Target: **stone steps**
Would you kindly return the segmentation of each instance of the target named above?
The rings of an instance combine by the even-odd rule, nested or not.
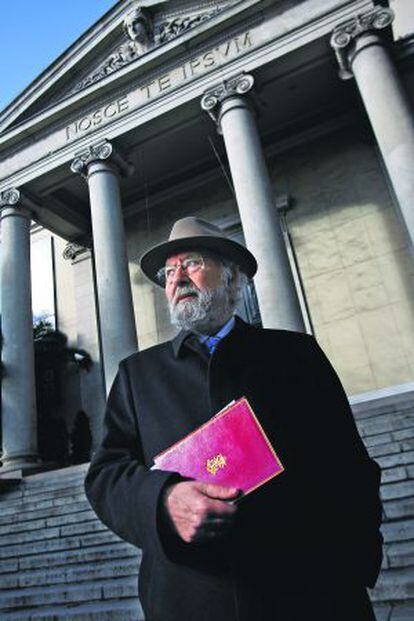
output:
[[[413,598],[414,600],[414,567],[405,568],[400,568],[382,572],[380,576],[374,591],[371,597],[372,601],[386,601],[392,599],[396,599],[402,601]]]
[[[39,553],[32,556],[25,556],[15,560],[6,559],[0,562],[0,573],[7,573],[17,568],[21,571],[58,566],[65,566],[69,564],[81,564],[90,563],[94,564],[107,559],[132,558],[140,559],[140,551],[126,543],[122,542],[116,542],[112,544],[93,546],[86,548],[75,549],[48,553]],[[4,577],[0,576],[0,580]]]
[[[28,513],[26,519],[15,520],[11,520],[7,523],[0,524],[0,537],[7,534],[24,532],[37,530],[49,527],[54,527],[77,523],[84,523],[96,519],[94,512],[89,508],[82,511],[69,512],[61,514],[53,515],[49,518],[47,512],[45,512],[42,518],[34,519],[30,519],[33,517]]]
[[[410,451],[400,452],[389,455],[384,456],[380,456],[376,458],[377,463],[381,466],[382,472],[384,469],[391,468],[397,466],[407,465],[414,464],[414,450]]]
[[[42,473],[26,477],[17,488],[4,488],[0,498],[2,513],[0,517],[0,619],[42,619],[115,620],[142,621],[143,614],[138,601],[137,580],[141,552],[111,532],[97,519],[85,497],[83,483],[87,465],[54,472]]]
[[[0,559],[10,558],[16,556],[24,556],[32,554],[40,553],[44,551],[50,551],[65,550],[84,547],[118,541],[119,539],[116,535],[104,529],[102,532],[95,533],[79,537],[72,537],[45,539],[24,544],[11,545],[0,548]]]
[[[5,495],[4,504],[13,511],[18,507],[24,510],[29,510],[38,504],[41,505],[42,501],[47,502],[51,500],[64,498],[67,496],[80,496],[84,495],[84,489],[83,485],[73,483],[59,489],[58,488],[49,490],[42,489],[32,495],[28,490],[25,490],[24,494],[20,496],[15,496],[11,497],[7,494]]]
[[[368,451],[374,459],[378,459],[378,457],[390,455],[401,452],[407,451],[411,451],[414,447],[414,440],[406,440],[404,441],[389,441],[379,442],[370,446],[366,443]]]
[[[20,500],[20,502],[15,500],[5,503],[2,509],[2,516],[16,516],[17,513],[25,512],[29,512],[33,510],[38,510],[65,505],[72,502],[77,502],[84,501],[86,506],[84,490],[80,488],[76,488],[76,492],[65,492],[60,496],[56,494],[52,497],[47,497],[43,499],[38,499],[33,501],[28,498]]]
[[[394,604],[374,604],[374,608],[376,619],[376,621],[412,621],[414,618],[414,602],[410,602],[404,603],[398,602]]]
[[[386,520],[389,521],[396,519],[400,519],[406,517],[414,517],[414,498],[402,498],[404,499],[392,500],[383,503],[383,508]]]
[[[72,604],[64,606],[48,606],[36,611],[32,609],[23,610],[15,612],[4,612],[1,617],[2,620],[25,621],[31,620],[42,621],[55,621],[59,619],[67,619],[71,621],[143,621],[144,617],[141,606],[134,600],[123,599],[125,600],[107,600],[98,604],[95,602],[76,604]]]
[[[138,576],[137,556],[133,556],[130,560],[123,558],[97,562],[72,565],[67,566],[63,565],[58,566],[53,569],[47,566],[36,570],[22,571],[1,577],[0,582],[0,596],[2,591],[23,588],[63,584],[69,584],[88,581],[95,579],[105,579],[113,577],[128,576]],[[2,601],[0,597],[0,606]]]
[[[58,517],[67,514],[90,510],[90,506],[83,493],[78,501],[75,499],[71,498],[70,504],[51,504],[51,502],[45,501],[43,503],[39,503],[37,509],[22,510],[17,513],[15,509],[11,512],[2,513],[0,516],[0,525],[7,524],[14,524],[22,522],[29,522],[37,519]],[[2,504],[2,508],[7,506]]]
[[[37,607],[43,605],[50,605],[65,604],[71,602],[87,602],[104,599],[114,599],[126,597],[138,597],[137,577],[135,575],[118,578],[100,579],[96,581],[84,582],[80,584],[56,584],[48,586],[31,587],[16,589],[11,589],[6,592],[0,592],[0,610],[6,612],[18,608]]]
[[[408,520],[400,520],[383,524],[381,530],[384,537],[384,541],[386,544],[410,540],[414,540],[414,520]]]
[[[1,506],[0,525],[0,619],[33,620],[116,620],[141,621],[143,617],[137,594],[137,577],[141,552],[120,539],[103,526],[93,513],[85,497],[83,483],[87,464],[53,472],[41,473],[27,477],[17,486],[2,486],[0,497]],[[384,505],[384,563],[377,586],[370,593],[379,621],[411,621],[410,613],[414,611],[414,412],[410,405],[399,412],[370,409],[366,415],[360,411],[357,423],[361,427],[368,450],[382,468],[381,494]]]
[[[388,566],[393,568],[414,566],[414,547],[413,542],[409,540],[404,542],[394,543],[385,546],[385,553],[388,560]]]
[[[29,486],[24,478],[19,485],[15,486],[3,492],[3,495],[8,499],[12,499],[22,497],[29,494],[32,497],[43,492],[46,492],[54,490],[62,490],[66,487],[77,486],[75,485],[82,486],[84,478],[86,473],[84,471],[78,472],[73,472],[69,475],[57,477],[55,476],[53,471],[48,473],[51,478],[45,481],[42,478],[37,481],[31,481]],[[44,477],[45,473],[33,475],[29,478],[31,479],[41,476]]]
[[[4,534],[0,536],[0,556],[2,553],[2,548],[12,545],[30,543],[40,541],[47,539],[54,539],[69,536],[79,535],[87,533],[93,533],[107,531],[106,527],[95,519],[87,522],[76,523],[58,527],[44,526],[46,527],[35,529],[30,529],[24,532],[20,532],[8,534]]]
[[[358,427],[360,434],[364,439],[370,436],[376,436],[379,434],[393,433],[412,428],[413,424],[412,410],[407,410],[403,412],[394,413],[391,417],[389,413],[372,417],[368,419],[359,420]],[[411,432],[407,437],[413,437]]]
[[[381,467],[381,496],[384,508],[382,531],[384,538],[384,558],[380,575],[376,587],[370,591],[370,597],[374,604],[377,621],[414,621],[414,401],[412,394],[407,396],[401,395],[359,404],[354,408],[357,425],[369,453]]]
[[[404,481],[399,481],[395,483],[391,483],[381,486],[381,498],[385,501],[395,499],[408,498],[412,498],[414,495],[414,480],[408,480]]]

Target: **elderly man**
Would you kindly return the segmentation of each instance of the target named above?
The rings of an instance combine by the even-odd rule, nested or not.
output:
[[[119,536],[143,550],[138,592],[148,621],[371,621],[375,619],[366,589],[375,585],[382,559],[381,506],[379,495],[380,470],[370,458],[359,436],[343,390],[337,376],[313,337],[301,333],[253,328],[233,314],[244,284],[256,271],[256,260],[247,249],[226,237],[220,229],[198,218],[184,218],[174,224],[169,240],[148,251],[141,260],[142,270],[152,281],[165,287],[172,323],[182,329],[173,340],[137,353],[122,361],[108,399],[103,442],[92,461],[85,482],[86,493],[99,518]],[[235,504],[239,490],[184,479],[174,472],[151,470],[154,456],[204,423],[230,401],[246,395],[286,470]]]

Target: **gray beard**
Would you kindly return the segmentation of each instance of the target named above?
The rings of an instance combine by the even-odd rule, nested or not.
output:
[[[191,293],[192,297],[180,302],[175,306],[172,301],[169,304],[170,318],[173,325],[185,330],[190,330],[204,334],[214,334],[219,328],[225,324],[234,312],[234,305],[228,285],[223,282],[215,289],[199,291],[188,286],[177,288],[175,296]]]

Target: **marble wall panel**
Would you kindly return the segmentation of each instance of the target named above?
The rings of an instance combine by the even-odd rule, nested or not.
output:
[[[408,249],[407,240],[396,205],[393,203],[374,142],[362,134],[350,131],[310,143],[306,146],[291,152],[284,159],[283,174],[288,177],[283,182],[290,188],[294,207],[288,215],[288,224],[295,250],[316,335],[337,369],[348,393],[355,394],[414,380],[414,365],[412,353],[414,349],[414,260]],[[275,189],[278,183],[277,167],[273,167]]]

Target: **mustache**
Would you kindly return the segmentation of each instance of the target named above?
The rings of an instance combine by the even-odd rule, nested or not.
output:
[[[192,287],[188,285],[184,285],[182,286],[177,286],[177,288],[173,299],[173,303],[176,303],[180,297],[182,297],[185,295],[190,295],[194,297],[198,297],[199,295],[198,291],[196,290]]]

